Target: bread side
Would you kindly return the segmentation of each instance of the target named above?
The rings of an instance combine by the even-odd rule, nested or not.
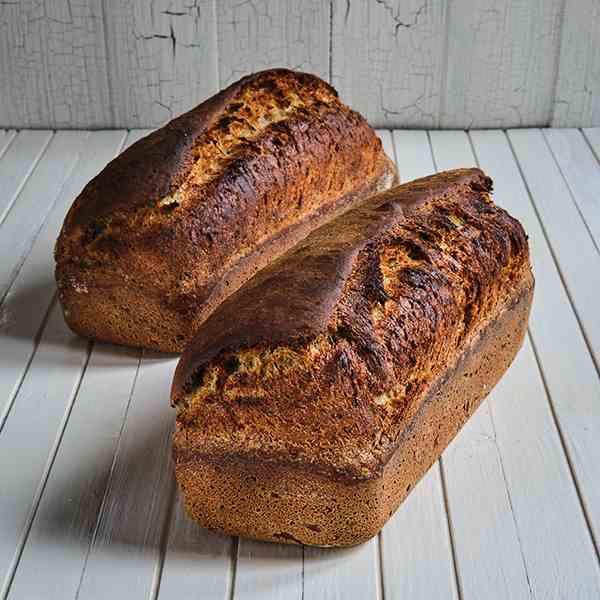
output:
[[[380,141],[364,119],[341,103],[332,87],[314,76],[283,70],[272,70],[249,76],[130,147],[86,186],[68,213],[56,246],[56,278],[67,323],[78,333],[91,338],[167,351],[180,351],[200,323],[226,297],[253,274],[321,224],[365,195],[390,186],[395,177],[395,168],[383,152]]]
[[[491,181],[477,169],[448,172],[400,186],[324,226],[244,286],[212,315],[181,359],[173,384],[172,399],[178,411],[174,448],[177,473],[190,513],[206,526],[275,541],[284,533],[303,543],[344,545],[362,541],[377,531],[506,369],[523,339],[533,286],[526,237],[519,223],[490,201]],[[256,513],[268,511],[267,520]],[[340,523],[344,513],[350,524]]]

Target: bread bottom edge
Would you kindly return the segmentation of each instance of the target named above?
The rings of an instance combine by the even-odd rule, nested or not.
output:
[[[527,288],[515,303],[505,308],[500,315],[476,336],[454,365],[437,378],[413,419],[404,432],[399,446],[383,469],[382,475],[374,479],[354,483],[327,478],[293,466],[246,461],[212,463],[200,457],[193,457],[176,465],[176,474],[189,516],[205,528],[235,535],[268,541],[323,546],[351,546],[367,541],[379,531],[443,451],[509,367],[522,344],[527,325],[533,290]]]

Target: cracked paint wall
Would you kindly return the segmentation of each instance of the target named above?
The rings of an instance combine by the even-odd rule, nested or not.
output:
[[[54,127],[59,128],[156,127],[193,106],[245,73],[273,66],[284,66],[313,72],[332,82],[346,101],[367,116],[374,126],[429,128],[539,126],[600,126],[600,5],[597,0],[81,0],[0,0],[0,127]]]

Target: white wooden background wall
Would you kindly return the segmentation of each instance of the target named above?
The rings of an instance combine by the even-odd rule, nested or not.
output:
[[[600,0],[39,0],[0,0],[0,126],[72,128],[156,127],[246,73],[271,66],[287,66],[314,72],[335,84],[346,101],[366,115],[374,126],[443,128],[600,125]]]

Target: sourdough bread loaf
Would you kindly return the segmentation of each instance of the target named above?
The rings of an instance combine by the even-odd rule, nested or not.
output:
[[[55,248],[56,280],[66,321],[75,332],[93,339],[165,351],[181,351],[199,325],[217,305],[256,272],[332,216],[348,208],[356,199],[391,186],[395,179],[395,168],[383,151],[380,140],[361,116],[344,105],[331,86],[311,75],[284,70],[271,70],[248,76],[128,148],[87,185],[69,210]]]
[[[176,474],[189,514],[205,527],[259,539],[330,546],[357,544],[375,535],[507,369],[523,340],[533,291],[527,240],[521,225],[490,200],[491,180],[477,169],[446,172],[394,188],[326,224],[257,275],[221,305],[201,327],[177,366],[171,400],[177,411],[174,451]]]

